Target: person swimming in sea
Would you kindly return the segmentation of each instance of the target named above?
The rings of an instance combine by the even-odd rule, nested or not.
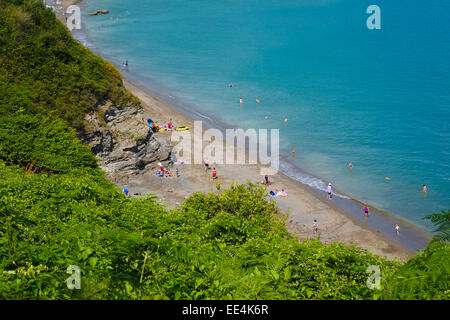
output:
[[[267,120],[268,120],[269,117],[267,115],[264,117],[266,121]]]
[[[286,116],[284,119],[285,124],[286,122],[287,124],[288,119]]]
[[[256,99],[256,103],[259,104],[260,102],[260,101],[257,97]]]
[[[293,145],[291,148],[292,156],[296,155],[295,154],[295,149]]]
[[[351,161],[349,163],[349,170],[352,170],[353,169],[353,165]]]
[[[240,98],[240,104],[243,104],[243,100],[244,99]]]
[[[425,195],[427,191],[427,187],[424,183],[423,185],[423,192]]]
[[[234,84],[230,83],[228,85],[231,89],[233,85]]]

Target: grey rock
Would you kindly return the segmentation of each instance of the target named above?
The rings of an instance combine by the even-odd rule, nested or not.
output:
[[[152,132],[146,122],[142,120],[143,108],[138,105],[115,106],[109,103],[103,105],[96,107],[93,112],[86,115],[84,119],[85,131],[82,136],[83,143],[89,146],[94,154],[102,160],[100,166],[110,175],[117,175],[136,174],[148,167],[154,167],[158,162],[171,163],[172,146],[166,141],[155,138]]]

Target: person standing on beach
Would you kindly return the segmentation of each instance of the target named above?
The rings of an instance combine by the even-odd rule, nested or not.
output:
[[[208,158],[205,158],[204,161],[205,169],[205,173],[209,168]]]
[[[123,187],[122,192],[128,199],[129,195],[129,190],[127,189],[127,185],[124,185],[124,189]]]
[[[216,170],[217,169],[213,168],[212,179],[217,179],[217,175]]]
[[[317,219],[314,219],[313,229],[313,233],[317,233],[318,231],[318,226]]]
[[[398,238],[399,234],[399,232],[400,228],[398,224],[397,223],[394,229],[396,233],[396,238]]]
[[[328,198],[329,199],[331,199],[332,195],[332,190],[331,183],[329,183],[327,188]]]
[[[364,210],[365,214],[365,218],[368,218],[369,212],[369,208],[366,204]]]

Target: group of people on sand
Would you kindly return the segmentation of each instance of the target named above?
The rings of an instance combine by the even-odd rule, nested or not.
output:
[[[289,194],[287,194],[287,190],[282,189],[280,192],[278,189],[275,189],[275,191],[271,190],[268,195],[270,197],[278,197],[280,196],[285,197]],[[261,183],[263,185],[269,185],[272,183],[269,179],[269,178],[268,174],[265,174],[264,179]]]
[[[270,197],[280,197],[278,196],[287,197],[288,195],[287,190],[282,189],[280,192],[277,188],[275,191],[270,191],[269,194]]]
[[[153,171],[156,176],[163,177],[180,177],[180,173],[178,168],[177,167],[174,174],[169,168],[163,168],[165,167],[161,164],[163,163],[158,163],[159,167],[159,169],[154,169]]]
[[[165,124],[159,125],[157,122],[152,120],[153,119],[148,118],[146,121],[149,126],[151,127],[152,131],[152,132],[156,133],[160,131],[160,129],[164,129],[168,131],[172,131],[173,129],[173,125],[172,120],[171,118],[167,124]],[[145,121],[144,117],[143,120]]]

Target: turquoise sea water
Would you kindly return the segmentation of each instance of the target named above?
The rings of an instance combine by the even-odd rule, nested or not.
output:
[[[129,60],[128,74],[141,83],[164,90],[200,112],[242,128],[280,128],[280,152],[301,171],[293,171],[284,163],[283,168],[298,179],[317,188],[323,188],[329,180],[339,192],[401,217],[427,229],[428,225],[421,219],[424,215],[450,207],[450,2],[442,0],[417,1],[313,0],[247,1],[113,0],[87,0],[81,4],[84,31],[88,36],[89,46],[120,67],[125,58]],[[366,7],[376,3],[381,9],[381,30],[368,30],[366,26]],[[110,15],[88,17],[87,13],[99,9],[110,9]],[[422,194],[422,183],[429,188],[426,197]],[[295,146],[295,159],[290,158],[290,147]],[[353,161],[354,171],[348,171],[348,161]],[[243,105],[238,104],[240,96],[245,100]],[[258,106],[254,99],[258,97],[261,102]]]

